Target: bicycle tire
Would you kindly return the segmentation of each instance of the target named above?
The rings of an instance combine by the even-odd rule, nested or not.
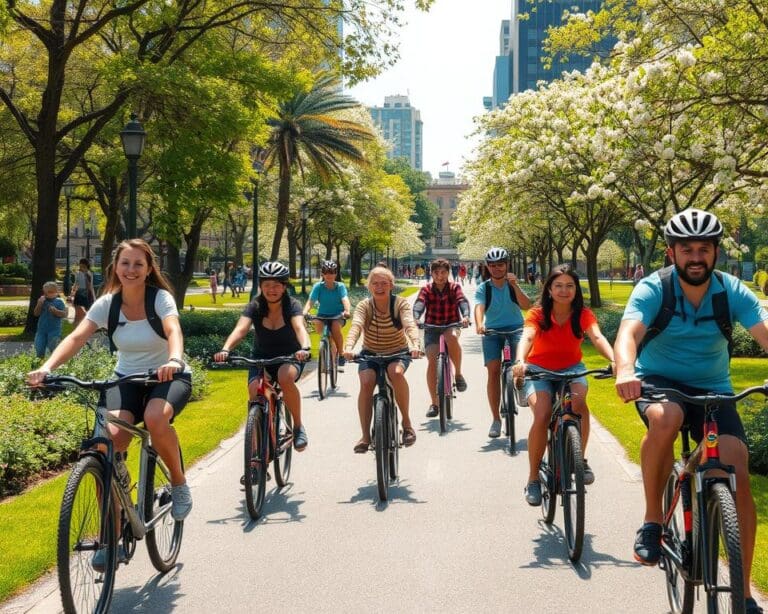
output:
[[[546,524],[550,525],[553,523],[557,504],[557,499],[556,478],[555,473],[557,469],[557,461],[555,457],[554,444],[551,429],[548,433],[548,439],[545,457],[540,465],[539,472],[539,477],[542,493],[542,503],[541,505],[542,515]]]
[[[561,469],[564,524],[564,530],[569,558],[573,562],[577,562],[580,558],[583,549],[585,510],[584,465],[582,453],[580,432],[574,424],[566,424],[564,429],[563,448],[563,456]]]
[[[338,384],[338,352],[335,345],[336,344],[329,340],[330,346],[330,373],[329,371],[331,389],[336,389]]]
[[[449,357],[446,362],[446,372],[445,379],[447,391],[446,402],[446,413],[448,421],[453,419],[454,380],[452,368],[452,364]]]
[[[275,429],[278,449],[274,451],[273,458],[273,462],[276,482],[279,487],[284,487],[288,484],[292,463],[293,439],[292,417],[281,398],[276,401],[277,405],[275,415]]]
[[[388,497],[389,473],[389,426],[386,414],[386,400],[378,395],[374,397],[374,435],[377,481],[378,494],[380,501],[386,501]]]
[[[704,553],[706,567],[709,571],[710,582],[714,581],[716,585],[707,587],[707,611],[711,614],[743,612],[745,608],[743,584],[743,574],[739,527],[735,504],[732,493],[724,482],[716,482],[710,485],[706,503],[708,552]]]
[[[448,410],[447,406],[446,381],[445,377],[446,357],[442,354],[438,354],[436,367],[437,387],[438,404],[439,414],[439,423],[441,435],[447,431],[447,414]]]
[[[321,339],[318,355],[317,375],[318,377],[318,391],[320,400],[326,399],[327,393],[328,367],[328,343],[327,339]]]
[[[164,514],[162,521],[146,534],[147,548],[150,560],[155,568],[161,572],[167,572],[175,565],[181,546],[184,522],[174,520],[170,514],[171,498],[171,488],[170,473],[163,463],[158,461],[156,453],[153,449],[148,455],[147,470],[145,476],[145,486],[144,515],[146,524],[160,513]]]
[[[247,418],[244,441],[244,481],[246,500],[246,507],[251,518],[258,519],[261,515],[265,494],[267,475],[268,458],[267,451],[268,440],[264,423],[268,418],[268,413],[263,410],[263,406],[259,403],[252,405]]]
[[[390,481],[395,481],[399,476],[399,458],[400,440],[399,442],[400,433],[398,421],[398,408],[392,403],[387,404],[388,409],[389,427],[388,431],[390,444],[389,451],[389,477]]]
[[[509,438],[510,446],[510,454],[514,455],[517,453],[516,444],[515,419],[516,409],[514,394],[515,393],[513,373],[511,369],[505,370],[505,381],[504,392],[506,399],[507,412],[505,418],[505,429]]]
[[[677,481],[680,475],[681,465],[677,462],[668,478],[663,497],[663,518],[669,518],[664,527],[663,540],[667,546],[675,551],[678,557],[683,561],[683,544],[685,540],[685,528],[682,496],[675,502],[674,498]],[[684,577],[679,568],[662,551],[663,562],[660,566],[664,569],[666,580],[667,595],[672,614],[689,614],[693,613],[694,597],[694,583]],[[674,503],[675,505],[674,514],[669,515],[670,506]]]
[[[102,516],[101,497],[104,487],[104,463],[92,455],[80,459],[73,468],[67,481],[60,509],[57,540],[57,568],[62,605],[65,613],[85,612],[108,613],[112,598],[116,568],[116,535],[112,503],[107,506],[106,534],[108,542],[104,547],[106,551],[104,572],[94,570],[92,563],[99,539]]]

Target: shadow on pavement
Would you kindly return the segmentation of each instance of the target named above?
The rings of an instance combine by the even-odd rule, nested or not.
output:
[[[440,434],[440,427],[439,418],[430,418],[420,424],[421,428],[417,429],[421,432],[435,433]],[[472,429],[464,422],[455,419],[453,420],[448,420],[446,435],[453,431],[468,431]]]
[[[377,511],[383,511],[392,503],[399,503],[397,502],[422,504],[428,501],[418,499],[413,496],[412,489],[398,480],[398,481],[390,483],[388,491],[388,501],[379,501],[377,483],[373,480],[366,485],[358,488],[358,492],[347,501],[339,501],[338,504],[354,504],[363,502],[367,502],[373,506]]]
[[[130,587],[115,589],[111,606],[111,611],[154,612],[168,612],[174,610],[176,601],[180,594],[179,576],[184,564],[177,564],[168,573],[156,575],[141,587]],[[119,583],[120,572],[118,568],[116,579]]]
[[[247,510],[244,493],[238,511],[235,515],[207,520],[207,524],[226,524],[234,522],[242,524],[244,533],[251,532],[257,526],[261,524],[280,524],[292,522],[301,522],[306,516],[300,512],[300,507],[306,500],[292,498],[302,493],[290,494],[294,483],[289,483],[286,487],[274,489],[266,493],[261,517],[255,520],[251,518]],[[241,492],[245,491],[241,488]]]

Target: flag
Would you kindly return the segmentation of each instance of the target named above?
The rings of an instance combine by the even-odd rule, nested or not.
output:
[[[445,162],[440,166],[448,166],[449,164],[449,162]]]

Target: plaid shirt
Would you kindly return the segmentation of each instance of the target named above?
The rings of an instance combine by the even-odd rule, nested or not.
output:
[[[461,319],[460,304],[465,303],[466,312],[469,313],[469,304],[461,288],[460,284],[446,281],[446,286],[442,292],[437,289],[433,281],[420,289],[413,312],[420,315],[422,311],[426,311],[425,318],[425,323],[433,325],[444,325],[456,322]],[[419,309],[419,303],[424,305],[424,309]]]

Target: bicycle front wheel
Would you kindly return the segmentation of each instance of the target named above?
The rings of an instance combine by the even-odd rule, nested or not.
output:
[[[145,487],[144,516],[146,524],[153,520],[157,523],[146,535],[148,554],[153,565],[159,572],[167,572],[174,566],[181,546],[184,521],[175,521],[171,515],[171,490],[170,473],[162,461],[157,456],[155,451],[151,450],[148,457]]]
[[[330,348],[330,370],[329,368],[330,384],[331,388],[335,390],[337,388],[338,380],[338,352],[335,343],[329,340]]]
[[[389,471],[389,443],[390,439],[389,428],[387,417],[387,403],[385,399],[377,395],[374,399],[374,434],[377,480],[378,492],[380,501],[386,501],[388,497]]]
[[[113,508],[109,503],[106,512],[102,507],[102,496],[104,492],[104,467],[102,462],[93,456],[86,456],[77,462],[68,479],[61,505],[57,541],[57,556],[58,576],[63,608],[66,613],[85,612],[101,613],[109,610],[113,591],[116,567],[116,535]],[[102,517],[106,513],[106,541],[102,542],[100,533]]]
[[[717,482],[711,485],[707,499],[707,550],[704,554],[709,578],[709,586],[705,586],[707,593],[707,611],[711,614],[743,612],[745,608],[742,564],[739,528],[735,505],[732,493],[724,483]]]
[[[557,465],[557,461],[555,454],[554,444],[551,431],[548,431],[548,442],[545,456],[540,465],[539,472],[539,480],[541,485],[542,495],[542,503],[541,505],[542,513],[545,523],[552,524],[555,514],[557,502],[556,477],[555,472]]]
[[[448,397],[447,384],[446,375],[447,357],[443,354],[439,354],[437,358],[436,372],[437,380],[437,389],[439,416],[440,432],[445,433],[447,429]]]
[[[318,363],[317,367],[318,385],[319,398],[322,400],[327,396],[328,364],[328,356],[329,352],[327,339],[322,339],[318,351]]]
[[[514,395],[515,393],[513,373],[511,369],[507,369],[504,378],[505,384],[503,392],[505,395],[505,402],[507,410],[505,418],[505,429],[510,441],[510,454],[516,455],[516,443],[515,420],[516,408]]]
[[[278,399],[275,415],[275,431],[277,435],[277,449],[274,454],[274,460],[273,462],[276,482],[279,487],[283,487],[287,485],[290,474],[292,457],[293,441],[293,437],[292,418],[283,401]]]
[[[686,538],[685,534],[684,513],[682,495],[675,500],[676,487],[680,474],[680,464],[676,463],[668,479],[663,496],[663,516],[665,520],[663,541],[666,546],[674,551],[679,561],[684,561],[683,546]],[[662,551],[663,563],[659,564],[665,571],[668,599],[672,614],[691,614],[693,610],[694,596],[694,584],[684,578],[680,568]],[[674,510],[670,515],[670,510],[674,504]],[[686,486],[690,490],[690,480]]]
[[[266,427],[269,415],[259,403],[253,405],[249,412],[246,424],[244,447],[244,481],[246,500],[246,507],[251,518],[256,519],[260,517],[262,508],[264,502],[267,477],[268,455],[268,431]]]
[[[579,431],[574,424],[567,424],[564,429],[563,450],[563,458],[561,470],[564,523],[564,531],[570,560],[574,562],[578,561],[582,553],[584,533],[585,500],[584,479],[584,464],[582,455],[581,440]]]

